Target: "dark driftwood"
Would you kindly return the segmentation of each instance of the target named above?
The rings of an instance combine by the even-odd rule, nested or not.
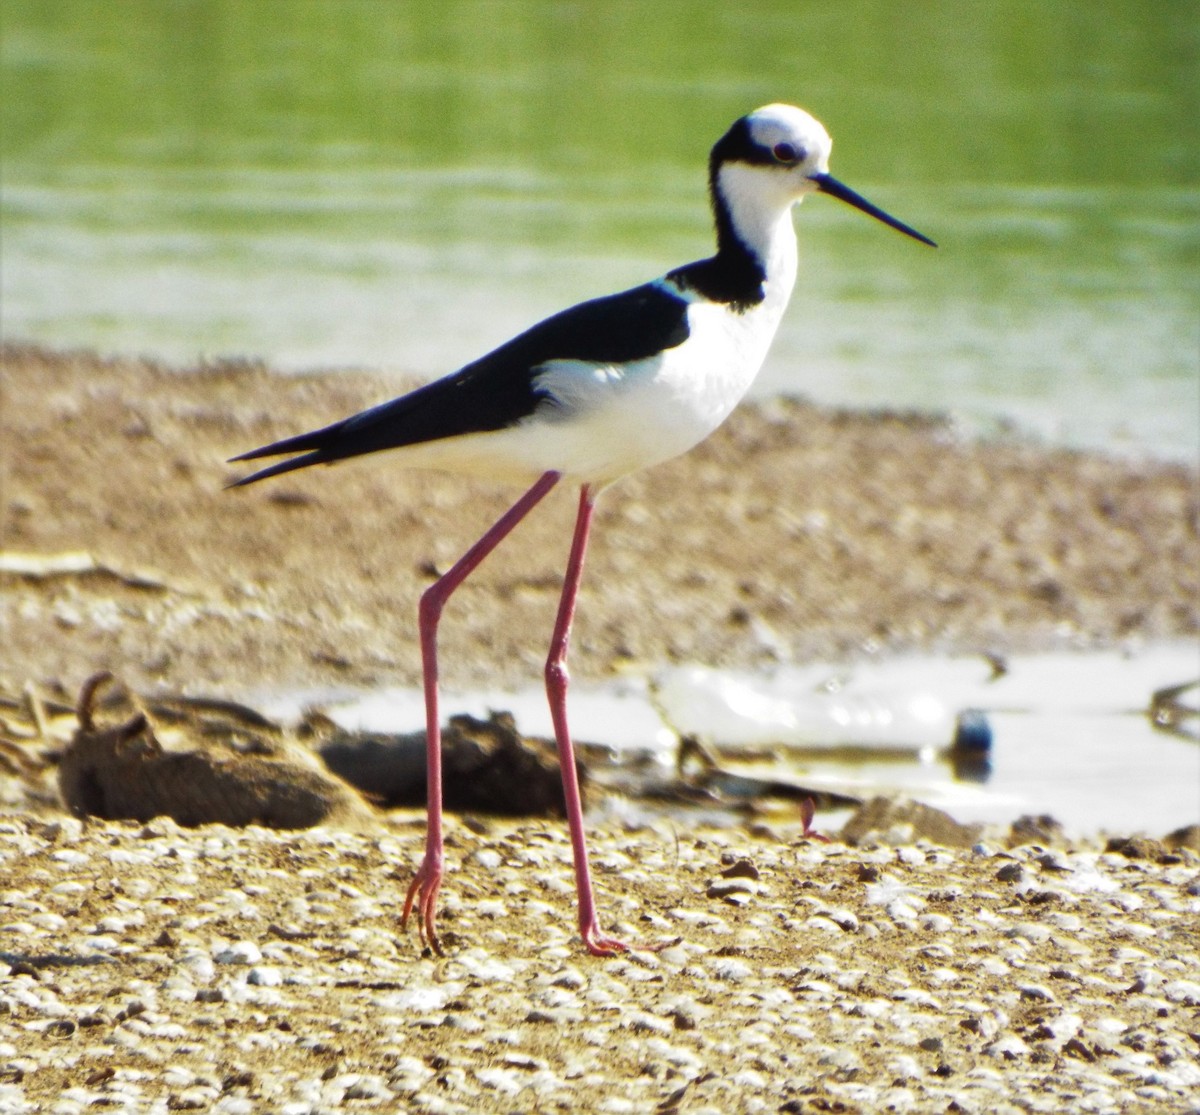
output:
[[[448,810],[512,816],[563,815],[564,809],[561,778],[554,745],[548,741],[524,737],[517,731],[512,715],[494,711],[486,720],[465,715],[453,716],[443,731],[444,804]],[[425,733],[394,735],[343,731],[319,716],[308,719],[309,730],[321,738],[316,748],[328,768],[383,806],[417,806],[426,803]],[[581,785],[587,777],[584,768],[577,762]]]

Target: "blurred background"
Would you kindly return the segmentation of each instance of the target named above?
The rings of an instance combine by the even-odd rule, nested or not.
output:
[[[990,3],[750,0],[735,4],[421,0],[4,0],[0,26],[0,327],[4,339],[192,362],[200,358],[259,357],[283,371],[354,365],[431,377],[453,369],[566,303],[635,284],[711,250],[705,176],[707,150],[735,117],[769,100],[796,102],[819,116],[835,139],[832,173],[943,245],[933,253],[828,198],[807,200],[797,218],[802,247],[801,284],[758,388],[835,404],[953,412],[968,430],[988,434],[1011,424],[1050,441],[1192,461],[1200,455],[1200,5],[1192,0],[994,0]]]

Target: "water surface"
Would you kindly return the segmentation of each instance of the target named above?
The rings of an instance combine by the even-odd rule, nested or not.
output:
[[[833,172],[943,245],[932,253],[829,199],[810,199],[800,213],[802,281],[760,385],[832,403],[954,411],[984,433],[1009,420],[1054,440],[1196,460],[1200,438],[1200,190],[1197,95],[1200,6],[1192,0],[1149,6],[1136,0],[1005,0],[985,5],[856,0],[832,6],[756,0],[736,5],[406,2],[298,0],[260,5],[224,0],[5,0],[0,67],[0,324],[4,337],[193,361],[199,357],[258,356],[284,369],[358,365],[433,376],[454,368],[567,302],[636,283],[710,250],[703,167],[708,148],[733,118],[767,100],[793,100],[819,115],[835,138]]]

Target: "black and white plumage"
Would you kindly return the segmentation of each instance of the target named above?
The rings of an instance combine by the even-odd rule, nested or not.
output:
[[[933,242],[874,206],[828,174],[831,140],[821,124],[800,108],[773,103],[737,120],[710,152],[709,181],[717,238],[715,254],[622,293],[587,301],[554,315],[449,376],[329,426],[245,453],[233,460],[289,456],[233,483],[236,487],[301,468],[389,450],[397,464],[535,482],[518,503],[421,599],[420,626],[425,679],[429,780],[429,827],[424,858],[406,900],[405,919],[416,901],[423,938],[438,950],[434,911],[442,874],[440,751],[437,699],[436,627],[442,606],[457,586],[564,475],[581,484],[579,515],[546,675],[559,748],[577,873],[580,930],[587,948],[602,955],[627,946],[598,932],[565,706],[567,643],[596,494],[615,479],[688,451],[720,425],[745,394],[763,363],[797,279],[797,250],[790,209],[810,193],[829,193],[927,245]]]
[[[816,119],[791,106],[771,105],[739,120],[713,149],[710,160],[710,187],[718,238],[717,253],[627,291],[578,304],[547,319],[460,370],[401,397],[324,428],[245,453],[235,460],[299,454],[236,482],[241,485],[295,469],[388,449],[406,449],[408,459],[396,463],[494,476],[534,476],[552,468],[580,481],[603,483],[686,451],[714,430],[740,400],[758,372],[791,293],[796,275],[796,249],[789,209],[808,192],[825,192],[850,202],[919,239],[925,238],[874,208],[827,174],[830,139]]]

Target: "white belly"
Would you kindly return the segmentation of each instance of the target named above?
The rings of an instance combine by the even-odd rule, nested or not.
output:
[[[741,314],[731,313],[725,306],[698,301],[689,307],[690,335],[684,344],[647,360],[615,368],[566,361],[546,366],[537,382],[555,398],[518,429],[541,466],[558,469],[585,482],[607,482],[686,452],[708,436],[725,420],[750,387],[763,363],[783,309],[766,303]]]

